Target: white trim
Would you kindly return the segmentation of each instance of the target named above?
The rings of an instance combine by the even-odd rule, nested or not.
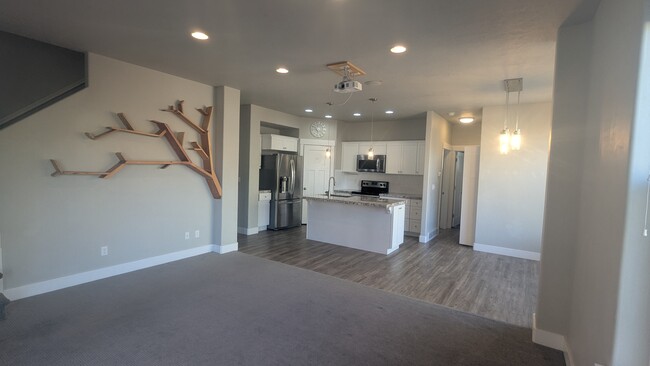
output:
[[[537,328],[536,319],[536,313],[533,313],[532,336],[532,341],[537,344],[552,348],[563,352],[566,366],[574,366],[573,356],[565,336],[551,332],[543,330]]]
[[[237,243],[223,246],[215,245],[207,245],[180,251],[120,264],[62,277],[8,289],[4,292],[7,297],[12,300],[16,300],[65,288],[89,282],[146,268],[212,252],[223,253],[228,251],[237,250]]]
[[[438,228],[437,228],[431,232],[427,235],[420,235],[419,238],[418,237],[420,243],[426,243],[433,239],[437,236],[439,232]]]
[[[259,228],[258,227],[246,228],[242,227],[238,227],[237,232],[240,234],[247,235],[251,235],[258,234],[259,230]]]
[[[332,146],[332,147],[336,146],[336,140],[313,139],[312,139],[300,139],[299,141],[301,145],[307,145],[307,144],[311,145]]]
[[[485,252],[519,258],[527,259],[531,260],[540,261],[540,253],[509,248],[502,247],[483,244],[478,243],[474,243],[473,247],[475,251]]]
[[[214,252],[221,254],[230,253],[228,252],[238,251],[238,242],[222,245],[215,245]]]
[[[537,328],[536,319],[536,313],[533,313],[532,326],[532,338],[533,342],[538,344],[558,350],[562,351],[566,351],[566,344],[565,337],[562,335],[547,331],[543,330]]]

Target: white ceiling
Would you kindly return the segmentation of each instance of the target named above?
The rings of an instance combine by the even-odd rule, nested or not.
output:
[[[296,115],[322,117],[326,112],[326,102],[342,103],[347,96],[330,92],[341,78],[324,67],[327,63],[348,60],[367,72],[359,81],[382,80],[381,86],[365,86],[363,91],[352,95],[348,104],[331,109],[335,119],[348,121],[369,119],[371,104],[367,98],[377,97],[375,119],[406,119],[420,116],[431,109],[453,121],[465,112],[480,114],[482,106],[504,104],[503,79],[524,77],[523,103],[551,100],[557,28],[579,7],[582,0],[210,0],[121,0],[103,1],[57,0],[0,0],[0,29],[73,49],[93,52],[212,85],[226,85],[242,90],[242,104],[251,103]],[[212,37],[201,43],[189,37],[189,33],[198,28]],[[400,55],[390,54],[389,49],[398,42],[407,46],[409,51]],[[291,72],[282,76],[274,71],[279,66],[286,66]],[[397,111],[391,118],[387,118],[382,111],[389,108]],[[313,107],[314,114],[304,113],[305,107]],[[352,117],[354,112],[364,113],[362,118]],[[457,113],[453,119],[447,115],[452,111]]]

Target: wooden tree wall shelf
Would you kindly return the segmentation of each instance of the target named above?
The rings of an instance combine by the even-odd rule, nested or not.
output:
[[[150,133],[134,129],[123,113],[116,114],[125,128],[106,127],[106,130],[98,134],[84,133],[87,137],[94,140],[115,132],[121,132],[156,138],[164,137],[178,158],[178,160],[166,161],[134,160],[129,160],[120,152],[114,153],[119,161],[106,171],[95,172],[87,171],[71,171],[63,170],[59,162],[55,160],[50,160],[55,170],[52,176],[69,175],[93,175],[102,178],[111,178],[127,165],[159,165],[162,170],[172,165],[181,165],[186,166],[205,178],[212,195],[216,200],[222,197],[222,188],[219,181],[214,172],[209,128],[212,112],[212,107],[205,107],[196,109],[201,115],[201,121],[200,126],[187,118],[183,110],[183,100],[162,110],[173,114],[199,134],[200,142],[192,141],[189,150],[196,151],[201,159],[201,166],[192,161],[183,147],[184,133],[176,133],[166,124],[162,122],[151,120],[158,128],[157,132]]]

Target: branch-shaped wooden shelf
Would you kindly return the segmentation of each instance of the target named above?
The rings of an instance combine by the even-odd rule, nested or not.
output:
[[[151,137],[160,137],[163,135],[159,133],[149,133],[141,131],[135,130],[129,122],[126,117],[123,113],[117,113],[117,115],[121,121],[125,128],[121,128],[107,127],[105,131],[98,134],[97,135],[86,132],[85,135],[91,139],[95,140],[108,134],[114,132],[122,132],[134,134]]]
[[[158,128],[158,132],[152,133],[143,132],[134,129],[122,112],[117,115],[125,128],[119,128],[107,127],[108,130],[96,135],[86,133],[86,136],[94,140],[113,132],[125,132],[150,137],[164,137],[178,158],[178,160],[169,161],[127,160],[121,152],[115,154],[119,161],[106,171],[101,172],[79,171],[67,171],[62,169],[60,163],[55,160],[50,160],[55,170],[52,176],[69,175],[94,175],[103,178],[111,178],[127,165],[160,165],[162,170],[172,165],[184,165],[204,177],[215,200],[222,197],[222,188],[213,170],[211,143],[209,129],[212,107],[204,107],[196,110],[201,114],[202,120],[200,126],[191,121],[183,112],[183,100],[177,102],[175,106],[172,105],[162,111],[170,112],[176,116],[183,122],[195,130],[200,135],[200,142],[192,141],[189,149],[197,152],[202,162],[201,167],[192,161],[183,147],[184,133],[180,132],[175,134],[168,125],[162,122],[151,120]]]

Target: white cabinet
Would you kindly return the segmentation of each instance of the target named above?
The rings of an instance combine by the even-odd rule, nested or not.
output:
[[[271,192],[259,192],[258,211],[258,227],[259,231],[266,230],[270,220],[270,208]]]
[[[392,227],[392,237],[391,242],[392,248],[398,248],[400,244],[404,243],[405,219],[405,205],[400,205],[392,208]]]
[[[423,174],[423,172],[419,172],[418,167],[418,141],[395,141],[387,143],[386,164],[386,173],[391,174],[411,174],[409,175]]]
[[[274,150],[290,152],[298,152],[298,139],[293,137],[271,134],[262,134],[262,150]]]
[[[408,222],[405,222],[406,231],[419,235],[421,231],[421,224],[422,204],[422,200],[418,199],[411,199],[410,204],[408,218],[409,216]]]
[[[342,142],[341,165],[341,171],[356,172],[356,161],[360,143],[358,142]]]

